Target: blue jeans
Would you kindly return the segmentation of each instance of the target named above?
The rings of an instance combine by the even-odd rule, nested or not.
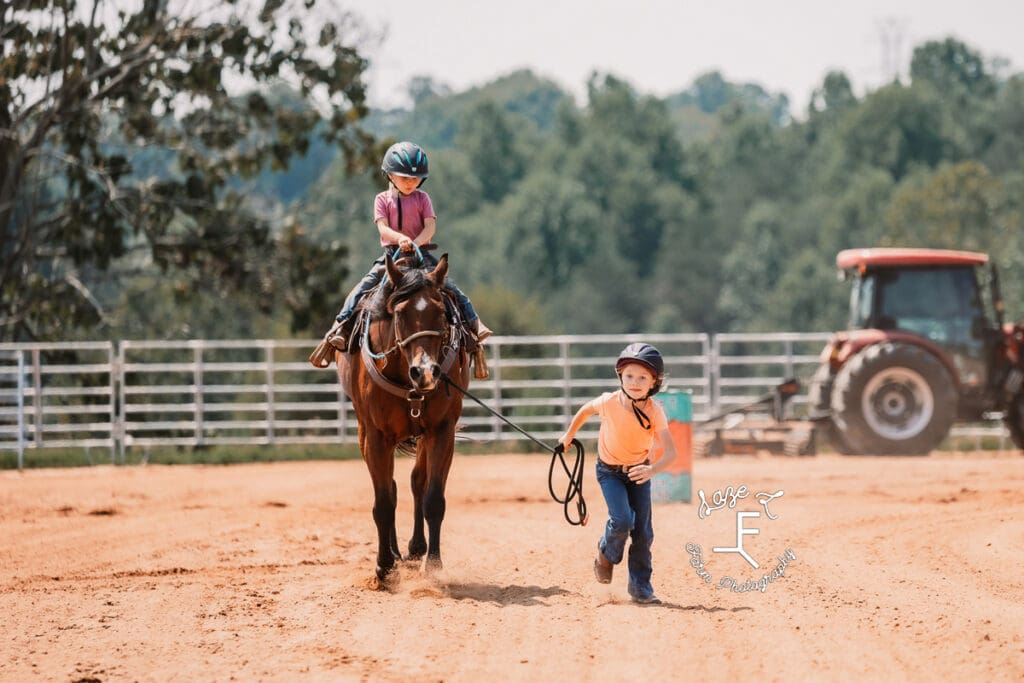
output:
[[[629,582],[628,591],[631,596],[643,598],[653,595],[653,589],[651,584],[652,564],[651,546],[654,538],[651,509],[651,481],[639,485],[630,480],[627,474],[608,466],[598,458],[596,466],[597,479],[607,504],[609,515],[604,534],[599,544],[599,549],[610,562],[617,564],[622,561],[627,537],[631,538],[628,559]]]
[[[370,271],[359,281],[346,298],[342,309],[336,317],[336,322],[342,322],[351,316],[360,300],[370,291],[380,283],[386,270],[383,257],[376,260]],[[477,319],[478,315],[468,297],[462,292],[451,278],[446,278],[445,288],[454,294],[464,319],[468,323],[472,323]],[[437,265],[438,259],[429,253],[424,253],[424,264],[432,267]]]

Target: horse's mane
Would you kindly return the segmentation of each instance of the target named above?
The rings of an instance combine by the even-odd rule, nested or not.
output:
[[[402,278],[400,282],[394,283],[388,278],[375,290],[371,296],[364,297],[356,308],[366,310],[372,318],[383,318],[388,316],[388,309],[394,305],[410,297],[415,293],[429,284],[426,271],[419,268],[410,267],[402,269]]]

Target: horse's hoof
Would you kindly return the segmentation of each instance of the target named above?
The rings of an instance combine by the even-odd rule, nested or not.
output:
[[[421,545],[410,542],[409,545],[407,559],[410,560],[421,560],[427,551],[425,542]]]
[[[443,569],[443,564],[440,558],[436,558],[428,557],[425,562],[424,569],[427,573],[431,573],[439,571]]]
[[[395,567],[388,568],[384,568],[377,566],[375,570],[375,581],[372,586],[376,590],[384,591],[396,587],[400,581],[400,575]]]

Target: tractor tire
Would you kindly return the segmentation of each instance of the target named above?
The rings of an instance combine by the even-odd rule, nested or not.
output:
[[[808,416],[813,420],[818,420],[817,434],[830,443],[835,451],[844,455],[850,455],[854,452],[845,442],[841,433],[836,427],[831,417],[831,394],[835,375],[829,363],[825,362],[819,365],[811,379],[808,390]]]
[[[935,356],[919,347],[905,344],[883,343],[865,348],[845,364],[836,374],[832,388],[831,413],[834,426],[843,441],[853,453],[884,455],[925,455],[940,444],[948,433],[957,413],[958,395],[951,375]]]
[[[831,392],[834,376],[830,363],[824,362],[819,365],[811,378],[808,388],[808,414],[811,419],[828,415],[831,407]]]
[[[1006,409],[1004,417],[1004,422],[1009,432],[1012,441],[1017,448],[1024,450],[1024,392],[1017,395]]]

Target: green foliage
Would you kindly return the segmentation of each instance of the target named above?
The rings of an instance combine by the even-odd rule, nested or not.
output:
[[[977,152],[982,162],[996,174],[1007,174],[1021,171],[1024,157],[1024,76],[1018,75],[1000,85],[998,93],[988,107],[982,108],[979,113],[977,126],[979,141]]]
[[[922,172],[906,179],[898,185],[889,205],[886,217],[888,238],[895,244],[975,250],[985,250],[990,245],[1005,244],[1008,236],[1003,217],[1003,190],[998,178],[994,177],[985,166],[975,161],[965,161],[958,164],[944,165],[932,172]]]
[[[414,140],[430,150],[453,147],[464,118],[483,101],[490,101],[502,110],[522,121],[529,121],[540,130],[550,130],[555,124],[556,112],[568,95],[550,81],[539,78],[527,70],[520,70],[499,78],[484,88],[473,88],[461,93],[452,93],[448,87],[423,77],[415,77],[410,80],[409,88],[414,104],[412,111],[398,110],[371,113],[367,118],[365,127],[379,136]]]
[[[100,293],[113,290],[109,281],[129,277],[142,268],[169,278],[182,299],[235,298],[264,313],[279,305],[293,316],[292,328],[306,327],[313,312],[293,290],[327,276],[296,270],[324,263],[299,229],[282,228],[281,216],[268,215],[237,183],[267,170],[284,171],[316,141],[336,147],[352,167],[365,157],[372,140],[353,125],[365,114],[362,57],[339,37],[339,23],[314,10],[314,3],[267,2],[254,20],[249,3],[230,4],[217,13],[169,14],[163,4],[149,2],[114,14],[105,3],[69,2],[18,2],[2,11],[0,73],[0,299],[0,339],[62,338],[97,327],[116,337]],[[298,96],[283,98],[267,87],[290,77]],[[253,89],[237,96],[228,92],[228,82],[247,81]],[[277,268],[278,257],[290,258],[296,267]],[[39,9],[52,19],[40,23]]]
[[[943,126],[943,101],[933,89],[893,84],[870,94],[844,120],[845,128],[840,135],[847,164],[852,167],[865,166],[884,169],[897,181],[918,166],[934,167],[942,160],[955,153],[954,145]]]
[[[744,108],[756,110],[767,114],[776,125],[780,125],[789,120],[789,99],[783,94],[770,94],[759,85],[751,83],[736,84],[726,81],[718,71],[712,71],[698,77],[690,88],[667,99],[666,104],[673,109],[692,106],[707,114],[714,114],[731,105],[739,105]]]
[[[480,196],[484,201],[493,202],[499,201],[522,175],[525,168],[524,156],[517,146],[513,125],[508,114],[493,101],[485,100],[474,106],[467,114],[456,138],[458,147],[465,155],[472,173],[476,176],[480,185]]]
[[[536,300],[526,299],[518,292],[496,285],[482,285],[471,292],[475,307],[483,320],[492,328],[501,330],[502,335],[536,335],[550,333],[542,306]]]
[[[954,38],[950,37],[942,41],[933,41],[927,42],[916,48],[913,53],[910,66],[910,75],[913,83],[925,82],[929,84],[947,100],[959,104],[965,104],[971,99],[982,99],[991,97],[996,89],[996,82],[992,75],[987,72],[983,58],[980,54]]]
[[[909,83],[895,82],[858,97],[845,73],[827,72],[798,120],[791,117],[786,97],[709,72],[686,89],[665,99],[644,95],[614,75],[593,75],[582,105],[551,83],[523,70],[461,93],[423,76],[409,81],[412,108],[370,113],[362,123],[378,140],[354,128],[363,114],[360,58],[325,27],[335,66],[326,71],[300,55],[302,27],[293,25],[284,49],[255,27],[148,17],[145,10],[108,29],[87,28],[95,40],[61,68],[69,84],[84,73],[92,79],[79,119],[64,111],[34,148],[11,116],[41,123],[43,114],[8,107],[0,126],[20,134],[0,137],[5,160],[34,149],[18,172],[21,190],[6,207],[5,259],[26,242],[37,260],[4,273],[4,305],[10,292],[35,307],[17,320],[5,309],[6,328],[85,336],[99,325],[134,336],[273,336],[324,332],[349,289],[380,253],[371,202],[382,188],[379,157],[391,139],[411,139],[425,146],[431,159],[430,193],[438,214],[437,244],[451,255],[452,275],[497,334],[790,330],[823,331],[845,324],[847,287],[834,278],[834,254],[844,248],[887,245],[945,247],[988,251],[1001,268],[1009,313],[1018,316],[1024,285],[1024,75],[998,76],[982,55],[954,39],[924,43],[913,51]],[[51,35],[8,34],[3,69],[39,79],[54,52],[43,44]],[[145,78],[123,60],[146,46],[173,42],[182,60],[149,60]],[[111,82],[118,96],[98,98],[107,82],[88,62],[92,53],[133,85],[130,93]],[[255,90],[232,98],[222,88],[225,69],[249,75]],[[332,94],[326,118],[312,105],[319,78]],[[274,76],[287,65],[304,75],[287,88]],[[28,217],[42,239],[34,241],[15,231]],[[15,103],[10,77],[0,85],[9,102]],[[251,46],[243,50],[232,42],[244,30]]]
[[[843,248],[892,245],[944,246],[989,251],[1002,267],[1007,300],[1024,289],[1024,257],[1021,253],[1024,169],[1024,77],[994,78],[977,54],[954,40],[925,44],[915,51],[911,84],[894,83],[858,98],[845,73],[827,72],[807,107],[805,120],[791,120],[786,100],[752,85],[728,83],[717,73],[703,75],[687,90],[662,100],[635,92],[629,84],[611,75],[593,76],[582,108],[562,97],[551,118],[518,119],[502,95],[510,85],[504,79],[461,94],[425,94],[406,118],[392,117],[393,131],[415,130],[425,118],[449,131],[433,154],[429,190],[440,213],[437,242],[453,254],[453,274],[500,334],[524,329],[507,311],[530,301],[537,309],[529,318],[544,321],[552,332],[826,330],[845,324],[847,287],[835,279],[834,256]],[[488,147],[509,163],[510,172],[480,152]],[[499,310],[485,308],[492,296]]]

